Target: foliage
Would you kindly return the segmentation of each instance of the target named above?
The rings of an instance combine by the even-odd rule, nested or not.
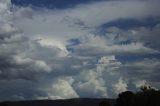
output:
[[[117,99],[116,100],[116,106],[160,106],[160,90],[157,90],[149,86],[143,86],[142,88],[141,86],[141,91],[140,91],[136,93],[132,93],[131,91],[127,91],[120,94],[119,95]]]

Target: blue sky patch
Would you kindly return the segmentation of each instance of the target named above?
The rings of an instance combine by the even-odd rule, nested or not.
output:
[[[105,1],[103,0],[12,0],[12,3],[16,5],[23,6],[30,6],[30,5],[34,7],[37,7],[41,8],[39,7],[52,9],[56,8],[59,9],[63,9],[73,7],[76,5],[81,4],[92,2],[99,1]]]
[[[134,19],[120,19],[109,22],[102,25],[98,28],[97,29],[96,33],[102,35],[106,34],[106,29],[110,27],[116,27],[124,30],[128,30],[133,28],[142,27],[149,27],[151,28],[155,26],[159,23],[160,23],[160,19],[158,17],[154,18],[156,17],[148,17],[150,18],[140,19],[142,20]]]
[[[123,63],[132,62],[144,60],[145,58],[150,59],[160,59],[160,54],[158,53],[154,54],[150,54],[142,55],[116,55],[116,59],[117,59]]]

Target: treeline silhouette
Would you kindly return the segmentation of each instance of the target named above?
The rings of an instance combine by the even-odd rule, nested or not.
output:
[[[141,87],[139,92],[134,93],[130,91],[123,92],[118,95],[118,98],[117,98],[115,103],[114,106],[160,106],[160,90],[157,90],[149,86],[143,86]],[[99,106],[110,106],[114,104],[110,104],[108,101],[104,101],[100,103]]]

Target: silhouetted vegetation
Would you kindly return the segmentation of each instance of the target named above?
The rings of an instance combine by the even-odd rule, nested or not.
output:
[[[98,105],[101,106],[110,106],[110,102],[108,101],[103,101]]]
[[[120,94],[119,95],[117,99],[116,100],[116,106],[160,106],[160,90],[157,90],[151,87],[146,86],[142,86],[144,87],[141,87],[141,91],[140,91],[136,93],[130,92],[132,91],[127,91]]]
[[[0,103],[0,106],[9,106],[5,103]]]

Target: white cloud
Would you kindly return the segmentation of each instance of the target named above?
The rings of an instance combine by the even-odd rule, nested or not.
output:
[[[13,63],[15,63],[17,65],[26,65],[24,64],[28,65],[29,65],[29,66],[32,70],[33,72],[33,68],[34,69],[38,71],[42,70],[48,72],[52,71],[51,70],[51,69],[44,61],[38,60],[34,60],[30,58],[23,58],[19,56],[14,56],[13,59]]]
[[[129,44],[113,44],[119,40],[117,40],[115,39],[117,36],[113,39],[111,38],[112,39],[108,38],[111,36],[103,37],[105,36],[98,36],[90,35],[86,37],[85,37],[79,40],[82,42],[78,45],[68,46],[74,50],[74,52],[73,54],[85,56],[94,56],[98,55],[101,56],[108,55],[127,54],[147,54],[158,53],[158,51],[151,48],[146,47],[143,45],[144,44],[139,42],[135,43],[133,42]],[[119,39],[121,39],[120,37]]]
[[[141,80],[136,82],[136,87],[140,88],[140,87],[148,85],[147,84],[147,82],[145,80]]]
[[[53,83],[52,87],[48,93],[49,97],[50,98],[54,99],[58,97],[59,100],[59,98],[63,99],[74,98],[78,98],[79,97],[78,94],[77,94],[69,83],[70,82],[68,82],[64,80],[59,79],[57,82]]]
[[[91,4],[83,5],[84,4],[77,6],[77,8],[76,9],[70,12],[71,16],[81,19],[87,25],[93,27],[98,26],[107,22],[112,21],[117,19],[126,18],[133,18],[140,19],[152,16],[159,16],[160,14],[158,14],[159,12],[158,8],[159,8],[158,4],[156,4],[160,2],[158,1],[128,1],[124,0],[126,1],[110,1],[96,2]]]
[[[78,78],[75,78],[76,82],[74,86],[74,87],[81,97],[105,97],[109,96],[107,94],[107,87],[105,87],[105,82],[102,77],[101,79],[100,76],[97,72],[96,72],[93,70],[84,70],[78,77],[80,78],[76,79]],[[75,77],[77,77],[76,75]]]
[[[118,94],[122,92],[127,91],[127,85],[122,79],[121,77],[115,85],[113,85],[113,86],[115,90],[115,93]]]
[[[77,5],[76,7],[72,8],[64,9],[60,10],[54,9],[56,10],[39,9],[41,10],[34,10],[27,8],[22,7],[19,9],[15,9],[18,10],[14,12],[15,20],[15,25],[19,27],[24,32],[26,36],[30,36],[33,39],[41,39],[42,42],[50,42],[49,45],[60,46],[61,44],[61,48],[65,48],[65,46],[68,40],[73,38],[77,38],[77,37],[86,35],[93,31],[97,27],[111,21],[123,18],[128,18],[141,19],[149,17],[153,17],[160,16],[159,7],[159,1],[105,1],[101,2],[97,2],[89,4],[85,4]],[[28,18],[22,18],[20,17],[30,17]]]
[[[112,83],[113,85],[119,79],[119,75],[117,69],[120,65],[121,63],[116,60],[114,56],[105,56],[107,57],[103,57],[98,60],[98,64],[93,64],[92,63],[91,68],[86,68],[84,67],[80,74],[73,77],[75,81],[74,82],[73,84],[75,89],[80,96],[81,97],[113,97],[114,93],[113,91],[112,94],[110,94],[112,90],[110,89],[113,89],[110,84]],[[113,80],[111,79],[109,78],[113,78]]]

